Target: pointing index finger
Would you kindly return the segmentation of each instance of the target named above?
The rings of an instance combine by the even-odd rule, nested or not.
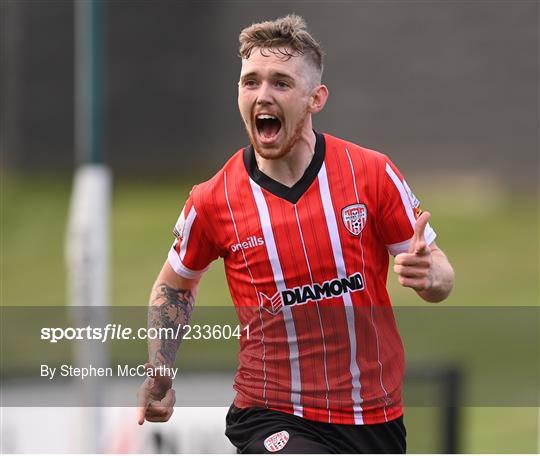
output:
[[[143,384],[140,388],[138,392],[138,421],[139,425],[144,424],[146,412],[149,403],[150,395],[150,391],[152,387],[154,382],[154,378],[147,378]]]
[[[420,216],[416,221],[413,237],[412,237],[409,249],[409,253],[422,253],[426,250],[427,246],[425,239],[425,230],[431,216],[430,212],[423,212]]]

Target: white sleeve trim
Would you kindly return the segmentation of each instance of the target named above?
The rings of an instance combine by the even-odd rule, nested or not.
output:
[[[168,255],[168,261],[171,266],[176,273],[180,276],[187,279],[198,279],[208,270],[209,266],[202,270],[193,270],[187,267],[183,264],[174,248],[170,248]]]
[[[180,248],[180,259],[183,261],[186,254],[190,233],[197,214],[194,206],[192,206],[185,220],[185,223],[183,227],[182,234],[182,242]]]
[[[389,253],[393,256],[395,256],[399,254],[408,252],[408,250],[411,239],[406,240],[398,243],[392,244],[386,246]],[[428,246],[434,241],[436,237],[436,233],[433,229],[428,223],[425,230],[425,239]]]
[[[403,183],[388,163],[386,163],[386,172],[390,177],[399,193],[406,213],[412,227],[414,227],[416,221],[413,210],[414,209],[408,195],[405,187]]]

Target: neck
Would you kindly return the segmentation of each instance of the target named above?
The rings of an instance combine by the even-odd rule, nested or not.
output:
[[[274,180],[286,186],[291,187],[300,180],[311,161],[315,152],[316,137],[312,129],[310,123],[309,129],[305,128],[300,137],[288,154],[279,159],[273,160],[264,159],[255,152],[255,156],[259,170]]]

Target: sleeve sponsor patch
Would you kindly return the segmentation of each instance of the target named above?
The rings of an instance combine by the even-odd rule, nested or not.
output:
[[[185,223],[185,217],[184,213],[185,211],[185,207],[184,207],[173,229],[173,235],[177,238],[183,238],[183,235]]]
[[[403,184],[409,199],[412,207],[415,209],[419,208],[420,204],[420,202],[416,197],[410,188],[405,180],[403,180]]]
[[[413,209],[413,214],[414,212],[415,219],[418,219],[423,212],[423,211],[420,206],[420,202],[416,196],[414,194],[411,189],[408,185],[405,180],[403,180],[403,184],[407,194],[409,200]]]

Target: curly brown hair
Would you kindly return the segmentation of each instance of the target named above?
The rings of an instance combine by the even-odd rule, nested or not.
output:
[[[291,14],[275,20],[252,24],[252,25],[243,29],[239,36],[240,47],[239,49],[240,57],[244,59],[249,58],[254,48],[259,48],[262,55],[268,52],[279,55],[286,59],[300,55],[306,57],[307,61],[312,64],[317,71],[319,78],[322,76],[323,66],[323,52],[320,45],[311,35],[307,30],[305,20],[301,17],[295,14]]]

